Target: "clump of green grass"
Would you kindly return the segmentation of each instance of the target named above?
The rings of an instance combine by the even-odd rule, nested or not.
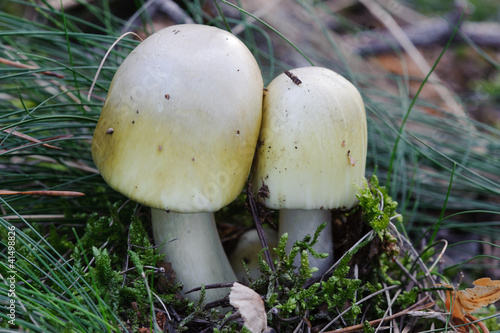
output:
[[[4,220],[0,219],[2,229],[14,230],[14,240],[11,246],[14,259],[9,262],[8,252],[2,252],[1,259],[0,273],[4,279],[0,282],[2,304],[14,304],[14,311],[9,313],[2,311],[0,316],[3,320],[1,324],[2,328],[11,328],[20,327],[35,332],[58,332],[87,331],[92,332],[115,331],[124,325],[108,303],[101,298],[96,283],[73,265],[73,260],[63,256],[32,226],[23,220],[24,228],[16,227]],[[4,280],[6,276],[13,277],[14,286]],[[2,245],[7,246],[6,242],[2,240]],[[60,242],[54,246],[62,246]],[[9,205],[3,200],[3,205]],[[8,317],[11,313],[15,317]]]

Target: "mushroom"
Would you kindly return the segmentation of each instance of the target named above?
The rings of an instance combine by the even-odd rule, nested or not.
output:
[[[235,248],[229,255],[229,260],[236,275],[237,281],[249,284],[250,282],[248,279],[247,272],[243,264],[244,261],[253,280],[258,278],[260,271],[260,267],[257,254],[262,250],[262,247],[258,233],[256,229],[251,229],[240,236]],[[271,250],[278,247],[279,240],[277,231],[270,228],[264,228],[264,231],[268,245],[269,250],[273,259],[277,259],[277,255]]]
[[[170,26],[152,35],[135,48],[120,65],[113,79],[93,137],[92,154],[95,163],[105,181],[114,189],[133,200],[152,208],[152,226],[155,242],[171,264],[185,290],[203,285],[235,281],[235,276],[219,239],[213,213],[234,200],[240,193],[249,174],[261,122],[263,81],[258,64],[248,48],[232,34],[214,27],[188,24]],[[227,296],[229,289],[207,290],[207,302]],[[193,300],[200,293],[192,293],[187,296]]]
[[[288,250],[294,241],[301,240],[308,234],[312,236],[319,225],[327,223],[315,248],[316,251],[330,253],[329,258],[322,260],[311,259],[311,265],[319,268],[318,274],[326,271],[333,262],[333,247],[331,217],[331,209],[350,209],[357,203],[356,186],[361,186],[365,171],[367,144],[367,126],[364,105],[358,90],[347,80],[340,75],[328,69],[319,67],[306,67],[292,70],[275,78],[268,86],[264,97],[262,123],[252,180],[256,194],[260,191],[260,198],[268,208],[279,210],[279,234],[288,233],[289,237]],[[263,185],[268,186],[266,191],[260,190]]]

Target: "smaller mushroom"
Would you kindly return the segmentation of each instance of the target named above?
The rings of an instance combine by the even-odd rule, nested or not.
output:
[[[257,254],[263,249],[256,229],[252,229],[244,233],[239,239],[235,248],[229,256],[229,260],[236,275],[237,280],[246,284],[249,283],[246,271],[242,262],[244,261],[249,271],[251,277],[254,279],[258,278],[259,272],[259,266]],[[278,236],[278,232],[273,229],[265,228],[264,230],[270,252],[273,259],[278,258],[272,249],[278,247],[279,238]]]
[[[258,196],[268,208],[279,209],[279,234],[289,233],[288,251],[296,240],[301,240],[307,235],[313,235],[318,226],[324,223],[328,224],[321,234],[315,248],[316,252],[325,252],[331,255],[325,260],[310,258],[311,265],[319,268],[318,274],[325,272],[333,263],[333,244],[331,214],[331,209],[349,209],[357,203],[356,186],[361,186],[365,171],[367,144],[367,125],[364,105],[359,92],[351,83],[340,75],[326,68],[313,67],[295,69],[290,71],[296,79],[286,74],[282,74],[274,79],[267,88],[263,103],[263,116],[259,140],[260,144],[256,152],[253,177],[254,191],[258,191],[264,183],[268,188],[267,196]]]

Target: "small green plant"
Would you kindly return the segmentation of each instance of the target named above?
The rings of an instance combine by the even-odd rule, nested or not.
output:
[[[306,284],[318,269],[309,265],[309,255],[324,257],[324,254],[310,253],[309,250],[325,226],[320,226],[313,237],[308,237],[301,241],[296,241],[288,254],[285,250],[288,237],[286,233],[281,237],[278,247],[273,250],[278,254],[278,258],[275,262],[276,269],[273,273],[260,254],[259,259],[262,274],[260,278],[252,282],[251,287],[258,290],[263,287],[267,288],[265,301],[268,308],[277,310],[277,318],[273,319],[275,325],[280,319],[301,318],[307,318],[311,320],[324,319],[325,315],[318,310],[321,304],[325,304],[328,310],[342,309],[347,304],[354,304],[361,284],[361,280],[347,277],[349,270],[349,263],[350,255],[344,257],[328,279],[324,281]],[[360,312],[360,308],[354,305],[345,317],[351,322]],[[294,266],[295,257],[299,258],[299,267]]]
[[[327,257],[327,253],[317,253],[313,248],[325,226],[321,225],[312,236],[308,235],[302,240],[295,242],[290,250],[285,250],[289,235],[283,234],[279,241],[277,248],[272,249],[278,255],[274,263],[274,271],[263,258],[264,249],[257,255],[261,273],[259,279],[251,280],[250,287],[264,295],[270,326],[277,327],[284,332],[293,331],[303,319],[315,325],[324,325],[331,320],[330,325],[337,319],[340,312],[345,325],[353,325],[359,323],[362,316],[375,318],[384,317],[387,307],[392,306],[403,309],[414,304],[420,291],[416,288],[405,290],[402,282],[394,279],[394,258],[400,254],[396,238],[393,234],[397,232],[390,222],[395,219],[401,222],[401,216],[396,212],[397,204],[388,194],[385,188],[380,185],[376,176],[372,176],[369,182],[365,179],[363,188],[359,189],[358,197],[361,214],[357,214],[368,227],[368,233],[343,254],[338,254],[339,258],[330,272],[321,277],[314,277],[317,267],[311,267],[309,260],[310,256],[320,259]],[[353,265],[357,254],[367,250],[376,252],[368,271],[362,277],[357,275]],[[388,286],[398,291],[391,304],[382,292]],[[373,332],[372,325],[365,321],[361,328],[366,332]],[[364,302],[369,299],[371,304],[367,307]],[[356,216],[354,211],[348,215]]]
[[[398,203],[390,197],[385,187],[380,186],[377,175],[373,175],[369,182],[364,178],[362,189],[358,187],[358,192],[357,197],[359,201],[359,205],[362,209],[364,219],[382,239],[386,231],[390,221],[395,218],[400,222],[403,220],[396,210]]]
[[[149,326],[155,314],[151,315],[151,305],[153,301],[151,293],[151,287],[154,282],[154,276],[162,273],[156,266],[163,256],[157,253],[150,241],[147,233],[140,219],[127,207],[121,207],[121,202],[110,205],[110,217],[99,217],[92,215],[89,220],[86,231],[81,240],[81,251],[93,259],[94,265],[90,265],[89,274],[85,274],[94,282],[94,287],[106,304],[110,305],[113,310],[134,323]],[[105,244],[111,244],[109,252]],[[173,287],[170,291],[175,293],[177,289]],[[96,235],[99,229],[101,230],[100,236]],[[81,252],[75,251],[75,254],[81,255]],[[87,250],[90,245],[91,252]],[[130,221],[128,225],[125,221]],[[127,269],[123,270],[124,265]]]
[[[16,271],[15,281],[23,282],[15,287],[17,299],[24,305],[17,307],[16,322],[25,327],[30,327],[30,320],[40,331],[47,332],[71,331],[68,325],[77,331],[99,332],[109,330],[104,328],[108,325],[118,327],[127,321],[131,322],[135,328],[139,325],[149,327],[154,316],[151,312],[153,302],[151,290],[157,276],[163,272],[156,265],[162,258],[150,243],[148,235],[140,220],[127,206],[121,207],[121,202],[109,205],[109,216],[91,215],[84,233],[73,246],[65,237],[57,238],[57,232],[50,227],[47,239],[43,239],[33,225],[25,232],[9,226],[4,220],[0,220],[2,227],[16,232],[16,242],[11,244],[18,250],[12,267],[0,265],[0,274],[7,277],[9,271]],[[71,254],[71,261],[61,257],[57,250],[69,250]],[[173,296],[179,290],[179,286],[171,285],[166,291]],[[72,318],[71,325],[57,319],[64,311],[66,318]],[[178,301],[170,304],[182,306],[186,304]],[[43,309],[37,308],[40,304],[46,304]],[[2,326],[8,325],[8,321],[3,321]]]

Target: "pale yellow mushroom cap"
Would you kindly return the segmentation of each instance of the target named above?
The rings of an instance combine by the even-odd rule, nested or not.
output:
[[[244,44],[230,33],[217,28],[200,25],[188,24],[168,27],[154,34],[141,43],[123,62],[114,77],[92,140],[92,156],[97,167],[105,180],[111,187],[132,199],[148,206],[182,213],[213,212],[230,203],[240,192],[248,176],[257,140],[261,121],[263,83],[259,67],[254,57]]]
[[[296,69],[289,71],[300,80],[301,84],[296,84],[285,74],[278,76],[270,83],[264,96],[262,125],[256,157],[253,178],[253,190],[258,191],[263,183],[268,186],[269,198],[262,199],[267,207],[275,209],[323,209],[350,208],[356,204],[356,185],[361,186],[365,171],[367,147],[367,124],[363,101],[357,89],[347,80],[340,75],[326,68],[314,67]]]

